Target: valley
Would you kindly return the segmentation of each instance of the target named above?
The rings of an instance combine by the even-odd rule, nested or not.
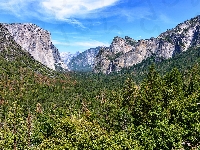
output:
[[[95,149],[185,149],[200,149],[200,53],[199,40],[200,34],[199,30],[200,22],[199,16],[178,25],[174,28],[161,34],[156,38],[137,41],[127,36],[125,38],[115,37],[109,47],[99,47],[90,49],[74,56],[62,55],[50,40],[50,33],[33,24],[0,24],[0,143],[0,149]]]

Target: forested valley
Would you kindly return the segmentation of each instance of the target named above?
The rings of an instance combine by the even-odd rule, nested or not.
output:
[[[200,141],[200,54],[200,48],[193,48],[172,58],[157,62],[156,58],[152,57],[145,60],[141,63],[132,67],[124,69],[117,73],[112,73],[108,75],[101,74],[70,72],[56,72],[46,67],[33,59],[28,53],[16,48],[8,48],[0,52],[0,149],[105,149],[199,149]]]

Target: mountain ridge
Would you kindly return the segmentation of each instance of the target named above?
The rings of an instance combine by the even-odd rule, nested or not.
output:
[[[68,65],[73,58],[80,54],[80,52],[78,51],[75,53],[65,52],[61,52],[60,54],[61,58],[67,67],[68,70],[70,71],[70,70]]]
[[[5,71],[5,70],[9,72],[9,69],[13,67],[14,68],[18,69],[21,68],[25,68],[39,75],[40,74],[46,75],[49,76],[54,76],[57,72],[46,66],[40,62],[34,59],[32,55],[28,52],[23,50],[23,48],[15,41],[13,36],[10,33],[6,27],[1,24],[0,25],[0,58],[1,56],[0,69],[1,71]],[[8,67],[9,65],[10,67],[10,68]]]
[[[67,55],[69,56],[65,57],[64,56],[65,53],[62,53],[62,58],[65,63],[67,66],[68,70],[73,71],[88,72],[92,72],[94,64],[94,62],[95,58],[99,51],[102,47],[100,45],[99,47],[93,48],[88,49],[82,52],[79,52],[73,55],[74,54],[67,53]]]
[[[101,72],[107,74],[115,71],[119,71],[123,68],[129,67],[139,63],[143,60],[153,55],[159,58],[167,59],[172,57],[179,53],[187,50],[188,48],[200,45],[200,16],[196,17],[179,24],[174,28],[162,33],[156,38],[153,37],[149,39],[142,39],[137,41],[127,36],[124,38],[118,37],[118,36],[114,38],[109,48],[102,48],[95,59],[94,72],[96,73]]]
[[[14,23],[8,24],[4,23],[3,26],[8,29],[8,30],[13,37],[16,42],[17,43],[21,46],[23,50],[28,51],[33,57],[35,59],[43,64],[48,67],[54,70],[56,69],[56,66],[61,66],[62,68],[66,68],[64,64],[61,59],[60,54],[58,50],[53,44],[51,41],[51,35],[49,31],[45,30],[34,24],[30,23]]]

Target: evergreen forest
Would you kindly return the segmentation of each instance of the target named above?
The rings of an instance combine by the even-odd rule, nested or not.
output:
[[[4,150],[15,149],[13,150],[36,149],[75,150],[92,149],[96,150],[105,149],[118,150],[122,149],[139,150],[148,149],[152,150],[185,149],[200,149],[200,48],[192,48],[170,59],[165,60],[152,57],[145,60],[141,63],[116,73],[108,74],[110,75],[76,72],[57,72],[49,69],[35,60],[27,53],[18,48],[11,47],[0,51],[0,149]]]

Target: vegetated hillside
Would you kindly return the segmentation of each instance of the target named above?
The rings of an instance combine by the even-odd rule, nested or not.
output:
[[[89,93],[95,91],[96,89],[100,89],[100,87],[111,90],[117,90],[123,88],[123,87],[125,83],[128,78],[133,80],[137,85],[140,85],[142,81],[146,79],[149,71],[149,68],[153,65],[158,73],[162,76],[163,76],[170,72],[176,67],[179,71],[184,77],[185,82],[187,82],[189,77],[189,72],[195,65],[197,68],[200,63],[200,48],[198,47],[194,47],[172,58],[165,60],[158,59],[158,58],[153,56],[148,58],[140,63],[135,65],[131,67],[122,69],[120,72],[115,72],[111,73],[108,75],[100,73],[99,74],[95,73],[86,73],[78,72],[72,75],[76,78],[75,79],[80,81],[82,81],[77,84],[82,84],[78,86],[81,87],[85,87],[85,90],[81,91],[78,91],[83,95],[88,92],[87,91],[88,89]]]
[[[95,60],[94,72],[102,72],[108,74],[112,72],[119,71],[124,68],[130,67],[141,62],[149,57],[153,56],[166,59],[170,58],[180,53],[185,51],[189,48],[195,46],[200,46],[200,16],[198,16],[179,24],[175,28],[165,31],[167,32],[161,33],[157,38],[143,39],[137,41],[127,36],[125,38],[117,37],[114,38],[109,48],[102,48],[99,52]]]
[[[1,64],[2,69],[0,70],[7,70],[2,68],[5,67],[9,70],[10,69],[7,65],[3,64],[3,62],[6,63],[11,66],[13,65],[20,68],[21,67],[26,67],[33,71],[37,71],[39,73],[49,73],[53,72],[52,70],[46,67],[37,61],[27,52],[23,50],[22,51],[22,47],[16,43],[14,39],[8,31],[3,25],[0,25],[0,41],[1,39],[0,48],[0,54],[2,63]]]
[[[157,71],[162,75],[164,75],[169,72],[174,68],[178,68],[179,71],[183,74],[187,73],[187,71],[191,69],[194,65],[199,64],[200,64],[200,47],[193,47],[191,48],[190,48],[186,51],[179,54],[178,54],[172,58],[168,59],[164,59],[156,57],[157,56],[152,56],[144,60],[140,63],[127,68],[122,69],[121,71],[117,73],[113,73],[114,75],[117,74],[132,75],[130,76],[135,79],[133,80],[138,83],[142,81],[146,76],[149,70],[149,67],[154,64]]]
[[[61,68],[65,69],[66,66],[65,66],[61,60],[59,51],[58,50],[52,43],[51,39],[50,34],[47,30],[45,30],[34,24],[30,23],[14,23],[10,24],[0,24],[3,26],[10,32],[11,36],[13,36],[13,40],[21,46],[23,50],[24,50],[30,53],[33,58],[52,69],[56,69]]]
[[[1,91],[1,95],[0,99],[4,100],[8,100],[7,99],[8,94],[12,100],[19,100],[17,96],[19,96],[21,102],[27,103],[21,99],[30,100],[30,102],[37,102],[37,100],[42,100],[45,94],[47,97],[49,93],[44,91],[46,85],[46,88],[50,89],[56,85],[57,81],[61,83],[62,78],[67,78],[67,76],[62,75],[59,73],[45,66],[39,62],[34,59],[29,53],[23,50],[22,50],[21,46],[16,43],[13,38],[8,31],[4,26],[0,26],[0,38],[1,42],[0,45],[1,49],[0,50],[0,67]],[[34,93],[35,91],[39,91],[40,87],[41,88],[40,95],[38,92],[35,96]],[[26,95],[28,98],[30,95],[30,98],[26,99]],[[55,90],[54,88],[51,90]]]
[[[6,34],[0,35],[1,39],[0,48],[0,115],[0,149],[103,149],[179,149],[183,148],[188,149],[194,148],[198,149],[200,144],[200,78],[200,68],[198,64],[193,67],[193,63],[182,75],[176,68],[168,72],[162,77],[152,66],[143,81],[138,82],[138,84],[134,84],[134,78],[130,76],[127,80],[125,74],[130,75],[130,73],[105,75],[101,74],[76,73],[76,74],[71,73],[65,74],[57,73],[43,66],[32,58],[25,52],[21,50],[20,46],[16,44],[4,28],[0,28]],[[171,60],[177,62],[180,66],[185,66],[183,55]],[[198,53],[193,53],[194,63],[197,57]],[[199,51],[199,48],[192,51]],[[183,58],[183,62],[179,61]]]

